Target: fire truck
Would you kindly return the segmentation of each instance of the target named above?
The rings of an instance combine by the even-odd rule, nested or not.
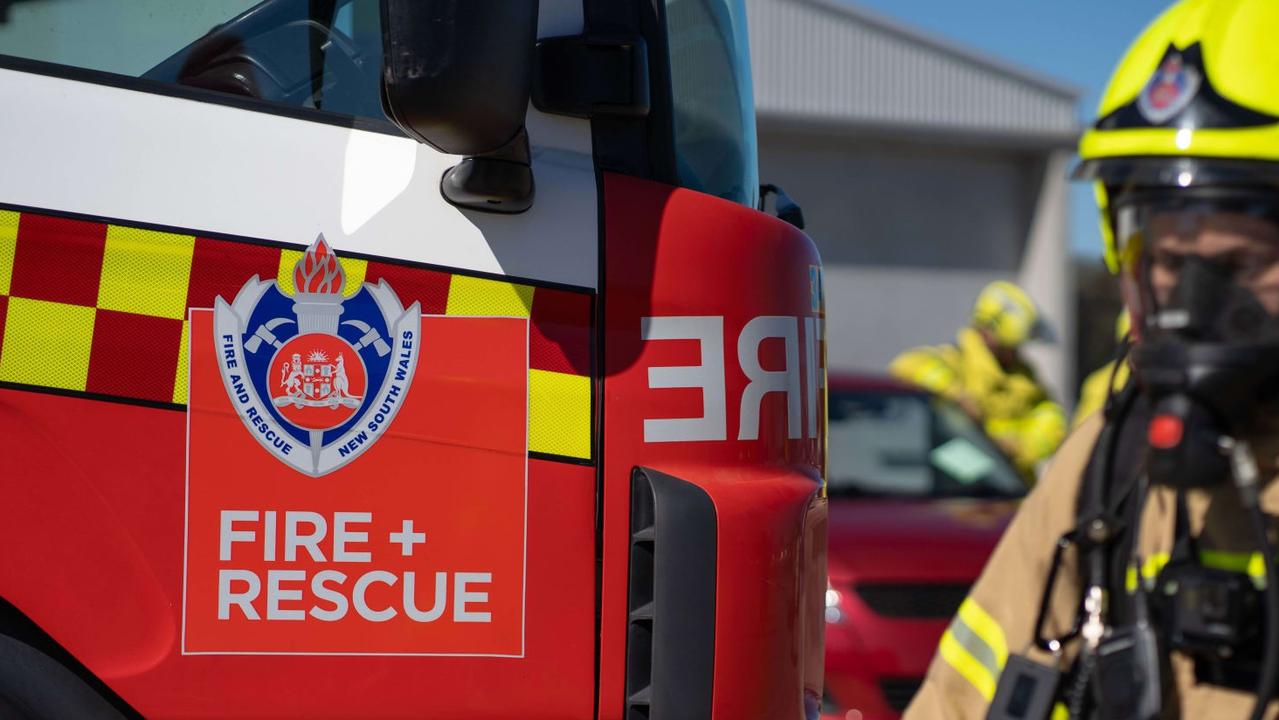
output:
[[[743,0],[130,0],[15,0],[0,3],[0,684],[0,715],[24,718],[552,718],[557,719],[816,718],[820,706],[826,539],[824,311],[819,257],[806,235],[761,204]]]

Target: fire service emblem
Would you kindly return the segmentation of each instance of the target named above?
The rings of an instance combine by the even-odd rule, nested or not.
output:
[[[1137,103],[1139,111],[1151,124],[1160,125],[1170,120],[1187,107],[1193,100],[1202,82],[1202,78],[1198,70],[1186,61],[1180,53],[1172,52],[1164,58],[1140,94]]]
[[[295,294],[287,295],[274,280],[249,279],[229,305],[221,296],[215,302],[214,328],[221,375],[233,406],[250,434],[268,451],[298,471],[318,478],[354,460],[382,436],[403,404],[415,370],[420,347],[420,305],[403,308],[397,295],[384,280],[375,285],[366,283],[350,297],[344,297],[346,278],[339,260],[321,235],[295,265],[293,275]]]

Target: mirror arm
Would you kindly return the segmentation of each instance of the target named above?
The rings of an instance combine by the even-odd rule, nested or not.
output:
[[[776,194],[775,209],[777,217],[801,230],[805,229],[805,223],[802,208],[779,186],[772,184],[762,184],[760,190],[759,211],[765,211],[766,200],[770,194]]]
[[[506,214],[517,214],[527,211],[533,204],[535,190],[527,131],[521,127],[520,132],[507,144],[491,152],[464,158],[459,164],[445,171],[441,181],[441,193],[448,202],[459,207],[479,211]]]

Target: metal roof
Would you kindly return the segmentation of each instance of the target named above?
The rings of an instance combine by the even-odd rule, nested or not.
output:
[[[1077,89],[906,26],[840,0],[747,0],[755,103],[762,127],[772,122],[802,122],[848,128],[867,127],[889,132],[1014,138],[1055,143],[1073,142],[1080,130]]]

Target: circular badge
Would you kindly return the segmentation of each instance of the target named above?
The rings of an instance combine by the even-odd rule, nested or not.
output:
[[[1138,98],[1138,109],[1151,124],[1160,125],[1171,119],[1187,107],[1193,100],[1199,89],[1202,79],[1197,69],[1186,63],[1184,58],[1179,54],[1171,54],[1160,63]]]
[[[285,420],[300,428],[311,430],[327,430],[338,427],[353,417],[362,403],[366,392],[367,376],[363,362],[355,348],[341,337],[322,333],[306,333],[293,338],[283,344],[272,359],[267,380],[271,391],[271,401]]]

